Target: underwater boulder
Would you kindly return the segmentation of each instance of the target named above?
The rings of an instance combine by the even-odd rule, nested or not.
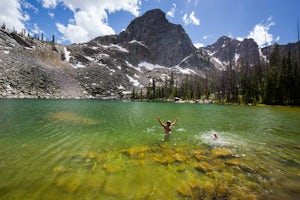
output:
[[[164,156],[165,155],[161,155],[157,154],[159,155],[154,155],[152,159],[154,161],[158,163],[166,165],[172,163],[176,162],[175,161],[175,158],[174,157],[170,155]]]
[[[202,161],[207,160],[207,157],[199,154],[195,155],[194,154],[194,158],[198,161]]]
[[[197,187],[199,187],[197,181],[192,179],[192,180],[185,181],[181,183],[177,189],[178,193],[183,196],[186,197],[191,197],[193,194],[193,189]]]
[[[226,159],[224,158],[229,158],[233,157],[233,156],[232,152],[228,149],[224,148],[215,148],[211,150],[212,155],[218,158],[222,158]]]
[[[60,121],[66,123],[76,124],[81,125],[96,125],[101,123],[99,120],[87,117],[82,116],[78,114],[69,112],[65,112],[61,111],[62,112],[59,112],[52,114],[48,116],[48,119],[52,121]]]
[[[65,173],[66,172],[70,170],[70,168],[65,167],[61,166],[57,166],[53,168],[53,172],[59,174]]]
[[[105,164],[101,166],[103,167],[101,168],[105,169],[106,172],[110,174],[120,172],[121,171],[121,167],[116,165],[109,164]]]
[[[132,159],[143,159],[145,156],[145,152],[147,152],[151,150],[151,148],[147,146],[136,146],[132,147],[128,149],[122,150],[121,152],[128,157]]]
[[[241,164],[240,160],[238,159],[229,159],[225,161],[225,164],[229,166],[240,166]]]
[[[207,172],[212,171],[216,168],[207,162],[204,161],[202,162],[197,163],[194,167],[197,171],[206,173]]]
[[[195,180],[192,179],[185,182],[182,182],[177,189],[177,191],[180,195],[189,199],[215,199],[210,197],[214,196],[213,195],[215,191],[214,190],[214,185],[210,182],[202,182]]]
[[[190,156],[185,154],[179,153],[175,153],[173,157],[174,157],[175,161],[180,162],[184,162],[188,160],[189,158],[190,160]]]

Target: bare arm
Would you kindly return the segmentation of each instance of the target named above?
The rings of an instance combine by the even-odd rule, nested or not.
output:
[[[157,115],[157,118],[158,122],[162,125],[160,126],[165,126],[162,122],[159,115],[158,117]]]
[[[170,125],[173,126],[177,123],[178,119],[179,118],[174,119],[176,120]]]

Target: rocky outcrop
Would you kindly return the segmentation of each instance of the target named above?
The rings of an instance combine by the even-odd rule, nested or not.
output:
[[[241,41],[231,38],[224,36],[218,39],[216,43],[203,48],[203,49],[211,58],[212,62],[221,69],[226,69],[227,66],[230,65],[234,68],[238,69],[246,65],[251,66],[256,65],[260,63],[261,57],[258,46],[253,39],[245,39]]]
[[[146,61],[150,63],[157,64],[170,67],[176,65],[183,59],[188,56],[196,50],[187,34],[185,32],[181,25],[176,25],[171,23],[166,19],[165,14],[160,9],[156,9],[147,12],[142,16],[137,18],[132,21],[125,31],[124,31],[119,35],[118,39],[120,42],[141,41],[150,49],[149,54]]]

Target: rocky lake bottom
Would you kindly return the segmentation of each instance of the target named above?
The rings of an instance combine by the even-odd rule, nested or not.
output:
[[[131,102],[84,100],[43,100],[1,99],[0,104],[0,159],[0,199],[297,199],[300,194],[300,163],[299,156],[300,126],[299,122],[300,112],[299,108],[230,106],[188,104]],[[179,118],[177,124],[172,130],[172,137],[164,138],[162,128],[155,119],[158,114],[163,120]],[[211,137],[214,133],[218,134],[218,140]]]

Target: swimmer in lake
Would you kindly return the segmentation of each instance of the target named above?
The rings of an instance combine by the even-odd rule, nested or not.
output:
[[[167,137],[165,136],[170,136],[172,135],[171,130],[171,129],[177,122],[178,118],[176,118],[174,122],[172,122],[169,120],[167,120],[166,124],[162,123],[161,118],[160,120],[160,116],[157,116],[157,118],[158,122],[162,125],[160,126],[163,126],[164,130],[164,136]]]
[[[216,132],[213,132],[211,135],[212,139],[216,140],[217,139],[219,138]]]

